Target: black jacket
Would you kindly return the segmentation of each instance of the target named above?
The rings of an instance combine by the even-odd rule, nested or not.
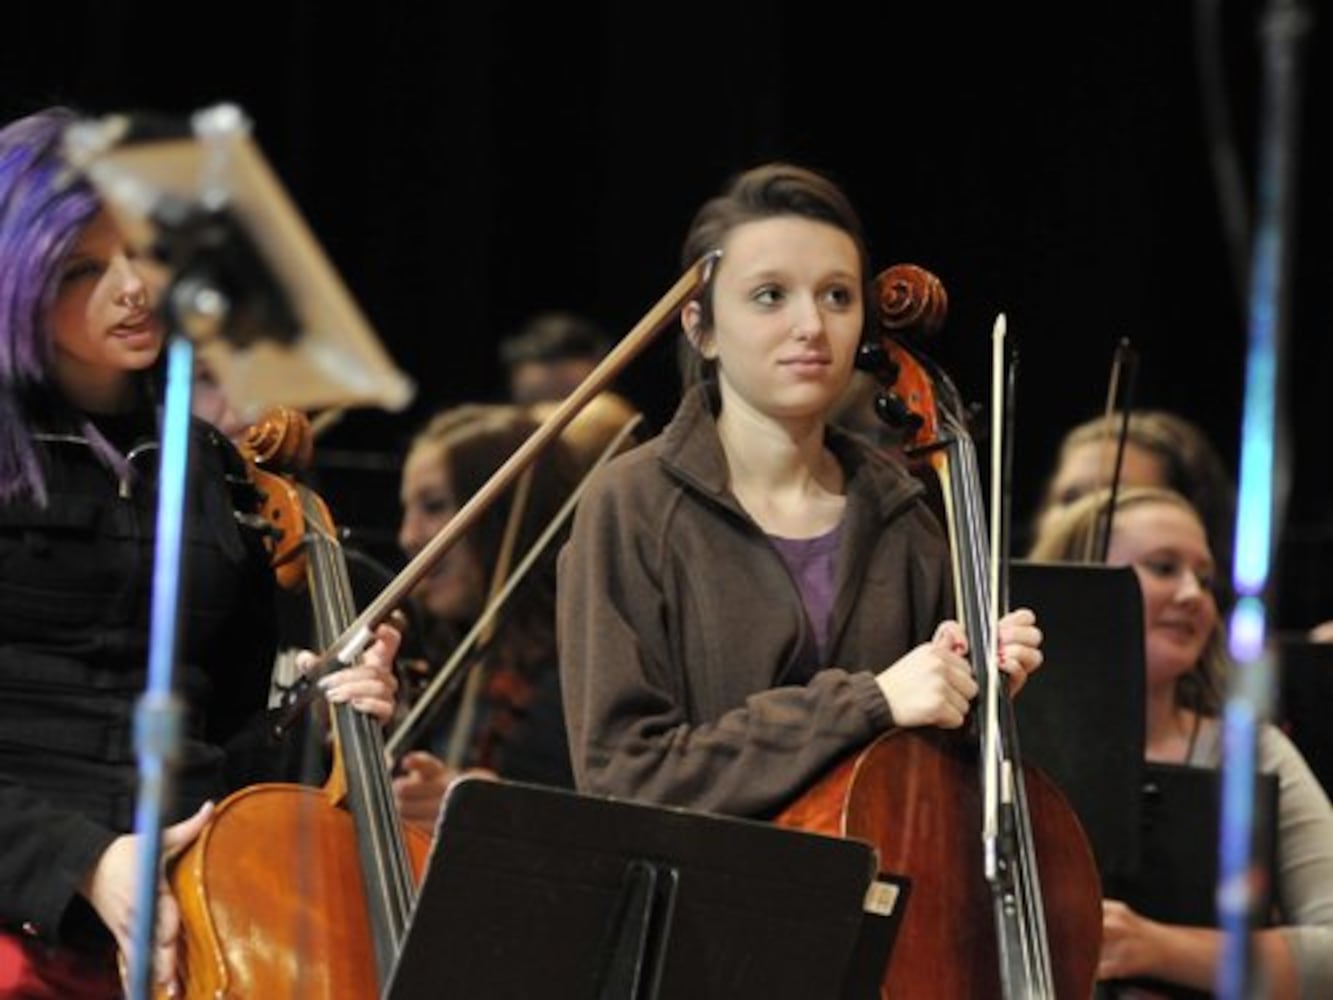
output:
[[[132,475],[118,477],[78,434],[39,434],[49,493],[45,507],[29,502],[0,503],[0,926],[24,926],[49,939],[75,937],[97,926],[75,888],[113,838],[132,829],[137,770],[132,731],[132,711],[146,684],[159,452],[150,416],[143,415],[134,434],[118,428],[127,443]],[[267,759],[261,725],[273,658],[273,580],[258,532],[237,522],[234,511],[255,501],[234,448],[206,424],[193,425],[190,486],[186,517],[181,629],[176,682],[187,709],[185,740],[171,822],[191,813],[201,802],[264,773],[258,762]]]

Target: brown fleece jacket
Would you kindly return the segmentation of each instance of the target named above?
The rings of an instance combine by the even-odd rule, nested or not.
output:
[[[809,785],[844,753],[860,747],[893,724],[874,676],[930,635],[950,610],[948,558],[944,534],[922,498],[922,488],[906,471],[857,440],[830,429],[828,443],[846,472],[847,495],[826,666],[804,685],[783,683],[809,628],[797,588],[774,546],[733,497],[708,393],[702,387],[689,393],[664,433],[600,470],[581,501],[570,542],[561,554],[558,596],[561,676],[574,772],[580,790],[739,816],[767,817]]]

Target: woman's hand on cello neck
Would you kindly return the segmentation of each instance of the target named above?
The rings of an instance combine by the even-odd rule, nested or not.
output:
[[[1026,607],[1011,611],[999,619],[997,632],[999,647],[998,668],[1010,678],[1008,691],[1011,696],[1018,693],[1033,673],[1041,667],[1044,658],[1040,648],[1043,638],[1042,631],[1038,628],[1035,613]]]
[[[931,641],[919,645],[877,676],[878,684],[888,703],[895,723],[902,727],[933,726],[949,729],[961,727],[969,706],[979,689],[971,665],[966,658],[970,646],[959,622],[949,620],[941,623]],[[1042,635],[1031,610],[1024,608],[1009,612],[998,623],[999,669],[1010,677],[1010,694],[1017,693],[1043,661],[1040,647]]]
[[[979,690],[966,657],[967,645],[963,630],[957,622],[947,621],[940,625],[931,641],[917,646],[877,676],[877,682],[889,706],[895,724],[901,727],[937,726],[948,729],[960,727],[967,714],[969,704]]]
[[[374,642],[354,665],[325,674],[316,682],[328,702],[338,704],[346,703],[356,710],[372,716],[386,726],[394,716],[398,683],[393,667],[401,639],[401,632],[390,624],[381,624],[376,629]],[[316,654],[304,650],[298,657],[298,666],[307,670],[317,662]]]

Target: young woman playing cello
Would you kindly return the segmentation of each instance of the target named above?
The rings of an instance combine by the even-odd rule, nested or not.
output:
[[[867,317],[868,257],[859,220],[844,194],[826,178],[799,167],[773,163],[743,173],[698,212],[684,245],[687,265],[716,249],[723,253],[707,287],[681,314],[693,371],[682,404],[664,433],[601,470],[580,503],[570,544],[562,554],[558,592],[561,675],[575,777],[582,790],[742,816],[771,817],[841,757],[894,726],[959,727],[976,692],[961,626],[950,620],[949,567],[945,539],[922,499],[922,489],[902,468],[827,424],[830,412],[850,378]],[[1001,666],[1016,687],[1041,664],[1040,633],[1030,610],[1008,613],[1000,622]]]
[[[130,714],[146,680],[158,444],[157,379],[165,332],[154,308],[159,287],[145,262],[137,260],[86,183],[72,176],[59,155],[61,136],[74,114],[53,108],[0,129],[0,691],[0,969],[0,994],[65,998],[118,996],[114,945],[129,958],[137,848],[131,834],[136,773]],[[273,775],[278,754],[266,744],[261,726],[272,661],[272,575],[259,537],[234,515],[254,505],[239,458],[222,436],[198,422],[193,429],[190,507],[186,519],[187,566],[179,688],[189,708],[173,824],[163,834],[166,852],[182,849],[203,828],[212,801],[233,787]],[[387,720],[396,685],[389,667],[399,638],[387,627],[361,665],[329,677],[326,696]],[[173,982],[177,911],[166,885],[161,886],[154,965],[163,983]]]

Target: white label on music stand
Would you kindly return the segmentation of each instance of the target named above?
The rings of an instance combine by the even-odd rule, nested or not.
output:
[[[885,881],[875,880],[868,886],[863,906],[865,912],[873,913],[882,916],[888,916],[892,915],[897,905],[901,890],[898,885]]]

